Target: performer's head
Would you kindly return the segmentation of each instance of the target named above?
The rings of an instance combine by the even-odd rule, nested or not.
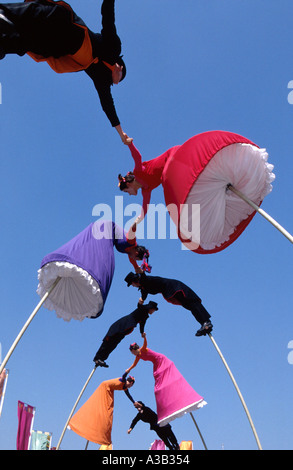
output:
[[[152,301],[151,300],[148,304],[144,305],[144,308],[147,309],[148,313],[151,314],[158,310],[158,304],[156,302]]]
[[[136,401],[134,404],[135,408],[141,413],[144,411],[145,405],[144,403],[140,401]]]
[[[135,382],[135,378],[132,376],[128,376],[125,383],[125,386],[127,389],[132,387],[133,386]]]
[[[140,281],[141,279],[141,275],[140,273],[136,273],[130,272],[124,279],[127,284],[128,288],[131,285],[135,287],[140,287],[141,285]]]
[[[131,353],[136,356],[139,354],[140,347],[139,346],[137,343],[132,343],[129,348]]]
[[[146,247],[139,245],[135,245],[137,246],[133,246],[126,248],[126,252],[129,256],[131,258],[137,260],[143,260],[145,257],[148,261],[149,256],[149,252],[146,248]]]
[[[123,80],[125,78],[126,74],[126,66],[124,60],[121,58],[124,56],[119,56],[115,65],[116,72],[113,77],[113,72],[112,75],[113,83],[116,84],[117,84]]]
[[[121,191],[122,191],[129,194],[130,195],[137,195],[138,191],[141,187],[141,183],[140,185],[135,178],[135,176],[132,172],[128,172],[124,177],[120,174],[118,176],[118,185]]]

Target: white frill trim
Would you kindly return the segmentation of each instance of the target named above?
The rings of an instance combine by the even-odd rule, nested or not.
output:
[[[39,284],[37,290],[38,295],[42,298],[51,286],[58,276],[62,278],[43,305],[50,311],[55,310],[57,317],[62,318],[66,321],[73,319],[81,321],[85,318],[97,315],[103,310],[103,300],[100,288],[97,282],[88,272],[73,264],[66,262],[50,262],[41,268],[38,272],[38,276]]]
[[[268,153],[264,150],[250,144],[237,143],[228,146],[216,153],[196,180],[185,202],[185,207],[195,204],[201,205],[196,223],[195,211],[181,212],[180,231],[186,238],[192,239],[196,249],[199,245],[206,250],[210,250],[220,246],[229,239],[238,225],[255,210],[235,194],[227,190],[227,185],[230,183],[252,201],[259,206],[265,196],[272,191],[272,183],[275,178],[273,171],[274,166],[268,163]],[[192,226],[191,232],[187,229]],[[200,231],[199,228],[199,218],[200,220]]]
[[[207,405],[207,402],[203,399],[199,400],[201,401],[196,402],[185,407],[166,417],[159,421],[158,422],[158,423],[160,427],[164,426],[175,419],[180,417],[195,410],[203,408],[203,406]]]

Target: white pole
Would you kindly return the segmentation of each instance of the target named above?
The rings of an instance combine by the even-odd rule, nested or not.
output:
[[[7,354],[2,363],[0,367],[0,374],[4,369],[9,359],[21,338],[31,322],[41,307],[57,284],[60,280],[62,278],[58,277],[57,278],[54,282],[50,288],[43,297],[30,316],[24,325],[20,332],[16,338]]]
[[[191,417],[195,425],[200,437],[206,451],[207,450],[208,450],[205,442],[200,430],[194,417],[192,412],[190,412]]]
[[[259,450],[262,450],[262,448],[252,420],[249,412],[242,395],[233,375],[230,369],[229,368],[227,363],[222,354],[211,333],[209,333],[209,336],[214,345],[222,360],[225,366],[234,385],[241,401],[249,421],[254,435],[258,446]]]
[[[8,382],[9,370],[5,369],[6,375],[4,384],[2,394],[0,401],[0,418],[2,413],[4,403],[4,399],[6,391],[7,383]]]
[[[95,366],[88,378],[79,395],[75,403],[67,420],[63,430],[56,448],[56,450],[60,450],[59,449],[65,433],[70,420],[80,400],[85,390],[95,371],[97,367],[98,366]]]
[[[276,228],[292,243],[293,243],[293,236],[286,230],[268,214],[262,209],[258,206],[241,192],[235,188],[232,184],[228,184],[226,188],[230,190],[242,199],[247,203],[256,211],[261,215],[268,221]]]

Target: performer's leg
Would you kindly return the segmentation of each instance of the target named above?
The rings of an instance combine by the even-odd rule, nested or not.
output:
[[[184,309],[190,310],[195,319],[200,323],[201,327],[197,332],[195,336],[202,336],[207,334],[212,331],[213,326],[210,320],[211,316],[207,311],[204,306],[203,306],[199,297],[195,295],[194,299],[188,299],[180,292],[174,296]]]
[[[190,308],[192,314],[202,326],[203,322],[204,323],[209,321],[211,317],[210,315],[202,304],[198,302],[195,302],[192,306],[191,310]]]
[[[117,346],[122,340],[125,336],[124,334],[117,334],[110,337],[106,336],[103,340],[102,343],[93,360],[97,365],[104,367],[108,367],[108,366],[105,362],[106,358],[107,359],[111,353]]]
[[[13,23],[15,30],[23,44],[21,54],[19,54],[20,47],[15,38],[8,35],[3,46],[7,53],[16,53],[20,55],[28,51],[47,57],[52,56],[57,58],[69,54],[74,54],[80,47],[84,38],[84,30],[72,23],[72,12],[61,5],[50,3],[28,2],[29,3],[0,4],[0,9],[3,9],[5,16]],[[10,38],[12,43],[9,44]]]
[[[211,316],[210,315],[201,303],[197,304],[196,303],[191,311],[191,312],[194,316],[201,324],[201,328],[196,332],[196,336],[204,336],[212,332],[213,326],[210,320]]]
[[[153,427],[153,428],[156,432],[158,436],[165,444],[168,448],[168,449],[172,450],[179,449],[179,446],[176,438],[172,431],[171,426],[168,424],[165,426],[160,427],[159,425]]]
[[[180,448],[179,444],[178,443],[177,439],[172,430],[171,426],[170,426],[168,434],[168,438],[171,444],[172,448],[172,450],[179,450]]]

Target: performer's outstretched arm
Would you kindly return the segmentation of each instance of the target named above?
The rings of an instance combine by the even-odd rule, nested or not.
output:
[[[102,23],[102,29],[101,31],[102,35],[116,35],[115,16],[115,0],[104,0],[101,7]]]

